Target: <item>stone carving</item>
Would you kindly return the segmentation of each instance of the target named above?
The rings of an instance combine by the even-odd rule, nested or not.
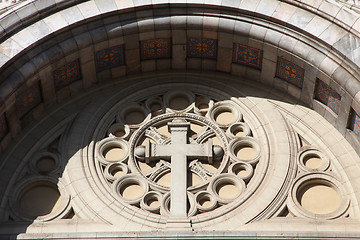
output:
[[[97,161],[102,167],[102,173],[107,180],[112,185],[113,193],[118,196],[119,200],[152,213],[174,217],[180,217],[184,218],[213,210],[234,201],[246,190],[246,184],[250,182],[253,175],[253,167],[257,165],[261,155],[261,149],[252,135],[252,131],[243,120],[239,105],[232,101],[215,102],[203,96],[196,96],[192,92],[178,91],[149,99],[145,102],[145,106],[140,103],[134,103],[121,110],[117,117],[118,121],[107,129],[108,136],[98,143],[96,149]],[[137,120],[131,120],[128,116],[134,116]]]
[[[294,216],[301,217],[324,219],[331,219],[336,218],[344,214],[349,207],[350,202],[345,193],[346,191],[331,169],[331,162],[326,155],[314,147],[307,146],[301,148],[297,158],[299,169],[299,173],[292,186],[292,188],[289,194],[288,207],[291,212]]]
[[[171,183],[172,181],[171,190],[171,216],[184,217],[187,215],[187,160],[189,157],[196,158],[204,158],[210,163],[212,163],[213,155],[219,156],[223,153],[221,147],[215,146],[213,148],[211,138],[208,142],[208,144],[188,144],[188,134],[190,127],[190,123],[181,118],[175,118],[173,121],[168,123],[169,128],[171,135],[171,144],[166,145],[158,144],[152,144],[148,138],[146,141],[146,145],[138,147],[135,151],[140,158],[145,158],[147,163],[158,158],[164,158],[171,157]]]
[[[29,155],[29,164],[17,178],[15,191],[10,200],[11,219],[20,220],[51,221],[75,216],[81,219],[89,219],[82,210],[78,196],[84,194],[84,203],[90,203],[95,198],[97,203],[84,207],[86,214],[96,211],[99,216],[117,226],[122,226],[118,219],[144,223],[157,229],[178,230],[200,229],[204,226],[211,227],[222,223],[224,215],[238,217],[237,221],[247,224],[278,217],[294,217],[325,220],[339,218],[352,217],[352,204],[345,178],[337,168],[336,157],[325,151],[321,144],[313,140],[317,137],[291,124],[299,120],[280,107],[269,101],[264,101],[259,105],[265,112],[255,108],[249,99],[234,98],[216,101],[207,96],[185,90],[165,93],[158,91],[145,100],[146,95],[129,104],[109,104],[111,110],[106,109],[107,114],[99,113],[101,120],[92,124],[94,131],[89,136],[94,141],[78,155],[74,155],[64,173],[72,175],[57,179],[64,161],[68,160],[59,144],[66,141],[55,140],[48,147],[35,150],[36,154]],[[40,192],[47,193],[47,206],[41,202],[34,202],[33,196]],[[73,191],[67,181],[74,178],[71,186],[78,187],[83,191]],[[86,169],[86,178],[81,178],[79,169]],[[100,209],[99,204],[108,200]],[[85,184],[93,180],[96,184]],[[276,187],[269,188],[269,182]]]

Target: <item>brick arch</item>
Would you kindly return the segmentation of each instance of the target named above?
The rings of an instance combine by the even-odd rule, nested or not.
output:
[[[290,0],[281,2],[276,0],[262,1],[214,1],[208,2],[188,1],[184,3],[166,2],[140,3],[136,1],[59,1],[55,3],[40,0],[27,2],[3,14],[1,24],[2,34],[0,50],[0,71],[1,119],[5,122],[2,136],[3,148],[28,125],[54,106],[86,89],[95,87],[103,82],[120,79],[125,76],[147,72],[176,71],[196,71],[219,72],[236,76],[277,89],[311,107],[323,116],[354,144],[358,144],[357,139],[347,129],[351,109],[360,112],[359,100],[360,46],[358,30],[360,26],[359,14],[336,2],[326,1],[312,5],[305,2]],[[321,102],[321,97],[314,96],[318,80],[323,82],[326,89],[331,89],[330,93],[341,95],[341,100],[335,111]],[[163,55],[146,55],[141,45],[155,39],[161,39],[168,44],[169,51]],[[195,55],[189,51],[191,43],[190,38],[197,44],[204,40],[208,40],[205,44],[213,43],[215,55]],[[102,66],[95,62],[114,51],[122,58],[113,65]],[[251,53],[258,56],[258,61],[251,62],[236,55],[237,51]],[[296,71],[296,75],[286,77],[292,71]]]

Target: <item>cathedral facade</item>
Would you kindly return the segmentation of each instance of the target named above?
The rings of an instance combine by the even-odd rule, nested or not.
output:
[[[360,238],[360,8],[357,1],[314,0],[135,0],[35,0],[10,3],[1,11],[0,24],[0,239],[124,239],[128,238],[157,239],[326,239],[332,238],[351,239]]]

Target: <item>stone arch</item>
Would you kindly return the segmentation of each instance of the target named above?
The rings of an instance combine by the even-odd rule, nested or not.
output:
[[[15,98],[29,86],[39,83],[42,93],[42,103],[39,112],[72,94],[105,79],[115,78],[138,72],[173,69],[216,70],[251,79],[281,89],[308,104],[330,121],[345,135],[350,107],[358,109],[355,97],[359,89],[358,78],[359,74],[358,17],[357,13],[336,2],[326,2],[312,5],[295,1],[282,2],[270,1],[243,2],[239,4],[217,2],[201,5],[194,3],[180,4],[153,4],[149,10],[149,4],[133,2],[80,2],[72,3],[64,1],[54,4],[26,3],[3,14],[2,26],[4,33],[2,39],[2,94],[3,109],[8,118],[12,136],[16,136],[22,125],[21,114],[16,114]],[[171,38],[174,55],[164,64],[144,63],[139,57],[138,42],[145,39],[154,39],[163,37]],[[111,73],[106,72],[96,74],[94,59],[94,52],[118,44],[124,44],[128,53],[126,67]],[[183,49],[186,39],[191,36],[217,39],[219,45],[217,61],[211,65],[187,57]],[[316,77],[320,79],[334,89],[342,96],[341,110],[335,119],[325,109],[313,104],[313,95]],[[237,66],[231,62],[233,43],[242,43],[263,50],[264,54],[261,71],[256,71],[251,68]],[[277,57],[282,57],[296,64],[305,70],[303,89],[299,90],[275,77]],[[54,71],[64,65],[78,59],[82,72],[81,81],[60,92],[54,89],[52,81]]]
[[[148,237],[149,232],[178,231],[170,226],[167,213],[154,213],[138,204],[142,197],[128,200],[126,196],[118,197],[115,186],[137,185],[150,190],[149,194],[158,194],[158,199],[166,198],[166,190],[149,187],[126,159],[115,161],[98,158],[100,152],[108,147],[120,147],[129,153],[131,139],[139,139],[130,135],[114,139],[112,129],[123,125],[126,132],[122,114],[127,114],[126,109],[145,110],[144,100],[155,99],[159,102],[170,90],[194,92],[199,97],[203,93],[224,107],[216,108],[214,104],[210,111],[216,113],[219,109],[226,112],[234,107],[241,109],[235,124],[250,128],[249,136],[232,139],[230,127],[225,133],[230,142],[225,149],[235,155],[229,158],[240,158],[236,152],[241,146],[250,147],[260,152],[260,157],[248,162],[236,162],[227,167],[209,183],[211,196],[215,194],[218,204],[209,212],[189,214],[191,228],[200,234],[192,237],[206,237],[209,231],[229,231],[231,236],[238,237],[239,229],[248,235],[258,230],[259,224],[290,236],[295,231],[314,231],[325,238],[329,231],[336,232],[341,230],[345,224],[356,235],[356,220],[359,214],[358,205],[357,176],[354,167],[358,161],[357,155],[340,133],[320,116],[308,108],[300,105],[290,96],[279,99],[279,91],[263,88],[219,74],[190,73],[171,72],[162,74],[156,73],[124,78],[119,82],[111,82],[82,95],[57,108],[24,132],[21,139],[9,148],[9,152],[4,157],[3,185],[4,195],[1,203],[2,231],[30,238],[44,235],[33,235],[44,227],[58,238],[64,230],[72,237],[78,237],[79,232],[103,231],[102,237],[107,237],[110,232],[116,232],[116,236],[126,237],[123,231],[137,231],[140,236]],[[52,192],[56,192],[57,185],[60,198],[49,213],[39,212],[39,216],[27,216],[34,213],[25,204],[35,199],[28,197],[47,187]],[[313,190],[319,189],[331,196],[335,195],[335,201],[318,199],[324,204],[334,202],[321,212],[317,212],[310,207],[308,211],[304,211],[303,202],[306,207],[310,199],[314,199]],[[222,196],[217,187],[221,188],[221,184],[233,185],[243,189],[235,201]],[[239,164],[251,173],[246,179],[246,185],[232,176]],[[119,167],[129,175],[112,176],[109,168]],[[57,163],[50,168],[39,166],[44,157]],[[321,163],[317,168],[306,164],[307,159],[319,158]],[[190,107],[186,115],[190,119],[203,119]],[[309,220],[329,227],[326,231],[316,230],[316,224],[309,224]],[[156,115],[146,115],[152,118],[151,125],[159,119]],[[266,237],[271,235],[266,229],[259,234]],[[133,129],[147,125],[128,124]],[[183,230],[188,229],[187,222],[181,222]],[[140,82],[135,88],[130,83],[136,80]],[[348,237],[347,233],[338,233],[342,237]],[[90,220],[92,229],[87,228]],[[195,187],[194,194],[199,195]],[[225,104],[231,102],[230,107]]]
[[[40,0],[26,2],[2,15],[0,25],[3,31],[0,47],[0,72],[1,112],[6,125],[1,143],[4,159],[11,155],[8,147],[21,140],[21,133],[28,131],[42,118],[60,106],[73,104],[78,95],[90,93],[112,82],[120,82],[124,79],[134,79],[134,87],[143,81],[141,76],[153,73],[160,75],[167,72],[175,74],[186,72],[193,74],[201,73],[221,76],[230,85],[240,80],[252,85],[263,85],[279,93],[280,100],[292,96],[291,102],[304,105],[316,111],[339,131],[351,144],[355,150],[359,151],[359,141],[356,135],[348,129],[352,112],[360,112],[359,100],[360,58],[359,32],[360,24],[358,9],[355,5],[350,9],[347,5],[334,1],[320,1],[312,3],[308,1],[255,1],[249,0],[239,1],[198,1],[176,2],[101,1],[60,1],[51,3]],[[216,43],[215,57],[193,56],[188,52],[190,38],[198,40],[209,39]],[[335,111],[315,97],[315,90],[320,80],[342,98]],[[164,56],[154,56],[146,57],[141,47],[143,42],[162,38],[171,50]],[[240,64],[234,60],[235,44],[252,49],[261,58],[257,64]],[[116,50],[124,57],[114,66],[101,68],[97,63],[98,52],[117,46]],[[292,82],[280,73],[280,64],[291,66],[301,73],[300,84]],[[53,79],[67,71],[76,72],[64,81]],[[351,177],[351,184],[356,184],[356,177]],[[24,103],[25,97],[31,97],[30,102]]]

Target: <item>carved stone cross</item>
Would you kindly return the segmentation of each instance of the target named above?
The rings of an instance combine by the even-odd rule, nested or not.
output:
[[[188,132],[191,124],[182,118],[178,118],[168,123],[169,132],[171,133],[171,144],[163,145],[165,144],[152,144],[148,139],[146,142],[145,151],[143,154],[147,163],[160,158],[171,160],[171,187],[170,212],[172,217],[187,217],[187,212],[187,162],[188,158],[194,158],[205,159],[212,164],[213,152],[213,147],[211,139],[208,140],[207,144],[193,144],[189,143],[189,139]]]

